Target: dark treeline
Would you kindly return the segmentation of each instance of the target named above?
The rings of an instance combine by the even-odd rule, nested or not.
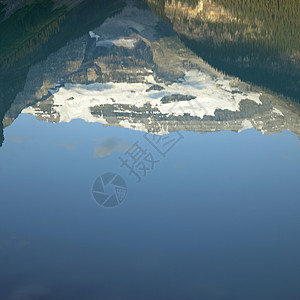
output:
[[[4,6],[1,2],[0,5],[0,21],[4,18],[5,14],[5,4]]]
[[[250,26],[255,27],[260,26],[260,36],[267,39],[266,44],[270,47],[276,48],[280,50],[287,50],[291,49],[300,50],[300,40],[299,36],[300,26],[300,0],[233,0],[210,0],[211,3],[222,6],[230,11],[237,19],[237,24],[246,23]],[[155,10],[163,15],[166,1],[171,2],[171,0],[155,0]],[[176,0],[185,3],[194,8],[199,2],[198,0]],[[232,29],[239,31],[239,26],[236,26]]]
[[[258,0],[254,1],[248,0],[214,0],[214,2],[232,11],[237,16],[238,20],[245,20],[251,24],[262,24],[264,32],[264,36],[269,39],[269,42],[281,50],[288,50],[293,49],[300,50],[300,41],[299,37],[300,23],[300,0]]]
[[[50,0],[40,0],[24,6],[9,18],[0,24],[0,65],[11,65],[25,54],[32,51],[40,45],[48,41],[51,36],[59,31],[60,25],[65,18],[66,8],[64,7],[54,10],[53,9],[54,2]]]
[[[226,9],[233,18],[226,20],[216,17],[214,21],[209,21],[201,16],[188,18],[181,18],[168,19],[165,10],[165,5],[167,1],[171,4],[172,0],[148,0],[149,6],[158,16],[180,30],[179,35],[188,47],[214,67],[228,74],[240,77],[243,80],[262,86],[300,101],[300,0],[211,0],[204,1],[207,6],[212,5]],[[198,4],[199,0],[176,0],[193,8]]]

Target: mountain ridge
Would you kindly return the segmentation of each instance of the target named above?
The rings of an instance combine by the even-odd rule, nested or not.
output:
[[[254,128],[266,134],[291,130],[299,137],[300,131],[297,121],[299,112],[292,103],[286,102],[274,95],[265,92],[257,87],[244,83],[233,77],[226,76],[212,68],[183,45],[172,31],[167,27],[165,33],[156,31],[157,25],[160,21],[149,11],[130,6],[116,16],[108,19],[101,25],[80,38],[73,41],[53,54],[47,59],[31,67],[23,92],[19,93],[13,105],[4,118],[4,123],[7,127],[20,112],[33,114],[40,120],[55,122],[68,122],[75,118],[81,118],[89,122],[98,122],[110,126],[120,126],[157,134],[164,134],[178,130],[194,130],[202,132],[210,132],[224,130],[240,131],[249,128]]]

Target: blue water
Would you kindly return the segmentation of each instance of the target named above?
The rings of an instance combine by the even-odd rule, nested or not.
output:
[[[76,120],[69,123],[56,124],[38,121],[33,116],[22,114],[4,131],[6,140],[0,151],[1,210],[0,217],[0,299],[160,299],[293,300],[300,300],[300,203],[299,198],[300,142],[295,135],[287,131],[280,134],[264,135],[252,129],[237,133],[227,131],[205,134],[190,132],[181,132],[183,138],[163,157],[148,143],[142,132]],[[94,181],[98,176],[108,172],[119,174],[126,181],[127,193],[125,200],[119,205],[113,208],[102,207],[94,200],[91,191]],[[159,160],[139,183],[126,167],[121,167],[120,157],[126,157],[126,150],[136,142]]]

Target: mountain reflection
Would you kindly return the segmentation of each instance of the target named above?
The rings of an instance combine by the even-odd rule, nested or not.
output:
[[[287,1],[251,1],[203,0],[199,1],[187,0],[147,0],[153,11],[170,24],[188,46],[211,65],[228,73],[247,81],[264,86],[276,92],[293,98],[299,102],[300,88],[299,80],[300,74],[300,43],[299,34],[300,20],[299,16],[300,10],[299,1],[295,0]]]
[[[187,48],[172,29],[161,21],[146,7],[139,8],[130,3],[120,14],[108,19],[100,26],[60,48],[45,59],[30,66],[24,86],[17,94],[9,109],[2,108],[3,126],[8,126],[22,113],[34,114],[38,120],[50,122],[69,122],[74,119],[82,119],[88,122],[98,122],[108,126],[119,126],[156,134],[165,134],[173,131],[184,130],[207,132],[226,130],[238,132],[248,128],[254,128],[266,134],[290,130],[300,137],[299,106],[285,98],[263,90],[255,85],[242,82],[237,78],[226,76],[209,65]],[[167,2],[160,13],[164,12],[169,18],[171,13],[176,32],[182,33],[187,29],[184,17],[178,17],[178,14],[186,14],[194,20],[191,24],[196,24],[195,18],[203,15],[196,10],[184,10],[186,6],[180,6]],[[214,17],[228,20],[229,16],[226,10],[216,10],[220,13]],[[201,1],[204,8],[208,9],[208,2]],[[193,31],[189,30],[189,38],[193,38]],[[209,14],[209,18],[213,18],[213,14]]]

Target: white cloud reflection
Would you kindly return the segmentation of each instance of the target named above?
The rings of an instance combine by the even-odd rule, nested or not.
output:
[[[108,156],[112,154],[112,152],[121,152],[128,149],[129,147],[126,143],[126,142],[119,138],[115,137],[111,137],[109,138],[105,138],[98,140],[100,141],[100,145],[96,146],[94,149],[94,157],[98,158],[102,158]]]

